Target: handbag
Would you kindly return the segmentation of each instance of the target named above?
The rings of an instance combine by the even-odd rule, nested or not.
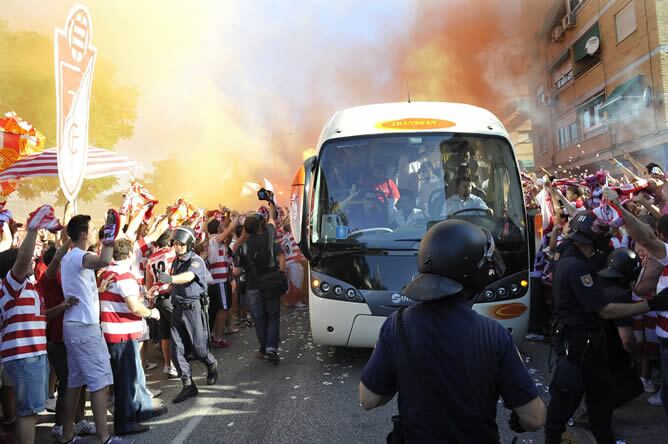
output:
[[[450,420],[449,416],[436,395],[428,379],[412,353],[405,330],[402,317],[404,306],[398,310],[397,317],[397,329],[401,346],[404,353],[408,359],[409,363],[414,370],[423,386],[423,388],[428,395],[436,411],[440,412],[445,423],[457,443],[462,444],[466,443],[459,431]],[[388,442],[401,444],[406,442],[402,432],[400,437],[395,438],[394,429],[388,438]],[[394,439],[401,439],[399,442]],[[393,418],[393,423],[395,422],[395,418]]]

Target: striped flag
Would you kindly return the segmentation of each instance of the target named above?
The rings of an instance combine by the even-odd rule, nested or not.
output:
[[[44,228],[51,232],[56,232],[61,230],[64,228],[55,216],[55,212],[52,206],[45,204],[40,207],[36,210],[30,213],[27,222],[27,228],[30,230],[35,230]]]
[[[50,148],[38,153],[31,154],[13,164],[13,165],[0,173],[0,182],[25,178],[45,176],[58,176],[58,167],[57,152],[56,148]],[[85,175],[86,179],[92,179],[121,174],[126,173],[130,173],[131,169],[136,167],[136,163],[130,160],[125,156],[105,149],[90,147],[88,152],[88,156]]]

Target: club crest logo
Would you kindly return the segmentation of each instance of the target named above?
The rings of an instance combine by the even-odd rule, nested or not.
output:
[[[56,87],[57,125],[57,145],[59,177],[61,188],[68,201],[74,201],[82,185],[86,168],[88,147],[89,117],[90,102],[93,73],[97,50],[91,43],[92,35],[92,21],[88,9],[82,5],[76,5],[70,11],[63,29],[55,28],[54,53]]]

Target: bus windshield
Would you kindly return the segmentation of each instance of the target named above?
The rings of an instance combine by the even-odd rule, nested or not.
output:
[[[519,176],[511,145],[504,138],[485,135],[450,133],[379,135],[332,140],[324,144],[320,152],[319,167],[315,181],[311,242],[324,248],[415,249],[428,228],[434,223],[450,218],[467,220],[491,231],[500,248],[521,248],[526,241],[523,201]]]

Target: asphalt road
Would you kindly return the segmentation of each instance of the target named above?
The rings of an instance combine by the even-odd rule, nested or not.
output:
[[[147,373],[150,387],[163,389],[161,397],[169,408],[169,413],[150,422],[151,431],[133,437],[139,443],[262,443],[382,443],[391,426],[390,418],[397,410],[396,401],[370,412],[364,412],[358,404],[357,387],[361,371],[370,355],[371,350],[336,348],[316,345],[311,342],[307,311],[287,311],[282,316],[281,362],[277,365],[259,360],[255,357],[256,341],[253,329],[242,329],[240,333],[230,337],[233,347],[215,352],[221,370],[218,385],[206,387],[204,366],[194,362],[195,378],[200,390],[198,397],[177,405],[172,404],[171,400],[181,387],[180,380],[164,380],[160,368]],[[525,355],[525,360],[542,396],[546,395],[546,367],[547,347],[543,344],[524,343],[521,348]],[[503,443],[510,443],[516,435],[507,428],[507,410],[500,405],[498,422]],[[49,433],[53,418],[53,414],[42,414],[38,428],[38,442],[50,442]],[[543,443],[542,433],[530,434],[518,435],[518,443]]]

